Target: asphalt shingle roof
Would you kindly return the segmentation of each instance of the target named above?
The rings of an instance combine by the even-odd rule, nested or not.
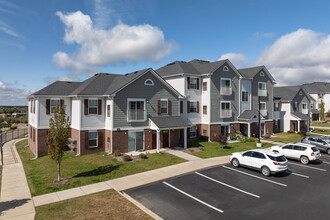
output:
[[[312,82],[314,83],[304,84],[301,86],[309,93],[330,93],[330,83],[324,82]]]
[[[300,112],[292,112],[290,113],[300,119],[305,120],[309,120],[310,119],[309,116]]]
[[[260,71],[265,67],[263,66],[258,66],[254,67],[246,68],[242,69],[238,69],[239,73],[245,78],[252,78]]]
[[[241,120],[249,120],[256,115],[258,115],[258,110],[245,110],[242,114],[238,116],[238,119]]]
[[[61,81],[57,81],[53,83],[34,93],[31,95],[57,95],[61,96],[62,95],[66,95],[70,94],[77,88],[81,85],[81,82],[75,82]]]
[[[287,86],[285,87],[274,87],[274,98],[277,98],[281,100],[288,101],[294,100],[293,99],[301,88],[302,87],[296,86]]]
[[[180,116],[171,116],[167,117],[154,117],[150,118],[150,119],[157,127],[161,129],[164,128],[176,128],[191,127],[191,125],[185,120]]]

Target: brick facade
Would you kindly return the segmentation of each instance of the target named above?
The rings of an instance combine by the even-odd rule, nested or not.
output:
[[[273,132],[273,121],[266,121],[265,124],[265,134],[272,134]]]
[[[117,150],[123,153],[127,153],[128,151],[128,131],[126,130],[122,131],[114,131],[112,132],[113,144],[113,152]]]
[[[103,129],[99,130],[97,130],[98,135],[97,146],[98,147],[92,147],[92,148],[88,146],[88,130],[86,131],[80,131],[80,155],[82,155],[99,152],[105,152],[105,130]]]
[[[29,147],[32,152],[35,156],[37,155],[36,142],[34,136],[36,134],[35,130],[36,130],[33,126],[29,125],[28,131],[29,131],[28,137]]]
[[[144,146],[145,150],[151,150],[152,148],[152,137],[153,131],[150,129],[145,129],[144,132]]]
[[[252,123],[251,122],[250,129],[250,133],[251,137],[258,137],[259,136],[258,127],[258,123],[256,122]]]
[[[79,139],[79,130],[78,130],[71,128],[71,138],[75,140],[76,141],[75,144],[76,148],[75,151],[78,156],[80,154],[79,147],[79,142],[80,144]]]
[[[48,155],[48,151],[47,140],[48,129],[37,129],[37,140],[38,146],[38,157],[44,156]]]
[[[238,133],[239,135],[240,131],[240,124],[238,123],[233,123],[235,124],[230,124],[230,136],[232,139],[232,135],[235,133]]]
[[[210,125],[210,141],[216,141],[218,136],[221,136],[221,126],[220,124],[218,125]]]

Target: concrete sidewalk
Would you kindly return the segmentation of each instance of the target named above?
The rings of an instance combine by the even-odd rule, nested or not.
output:
[[[0,201],[0,219],[34,219],[35,214],[35,210],[28,185],[23,166],[15,146],[16,142],[17,142],[23,139],[13,140],[8,142],[3,146],[4,156],[4,164],[2,174],[1,196]]]
[[[316,126],[311,126],[318,129],[322,129],[329,130],[330,128],[330,127],[326,127]]]
[[[269,140],[262,139],[261,142],[269,143],[277,145],[282,145],[286,143],[276,142]]]
[[[166,151],[168,153],[184,159],[189,161],[200,160],[203,158],[197,157],[195,156],[184,152],[179,150],[174,150],[170,149]]]

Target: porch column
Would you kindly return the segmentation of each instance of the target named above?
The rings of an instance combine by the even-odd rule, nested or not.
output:
[[[248,137],[251,137],[251,131],[250,133],[251,128],[251,124],[249,122],[248,124]]]
[[[187,128],[184,128],[184,147],[186,150],[187,146]]]
[[[299,133],[300,131],[300,120],[298,120],[298,128],[297,129]]]
[[[156,152],[159,153],[160,153],[160,130],[157,130],[156,145]]]
[[[171,142],[170,144],[171,139],[170,130],[169,128],[169,141],[168,139],[169,142],[168,147],[171,148]]]

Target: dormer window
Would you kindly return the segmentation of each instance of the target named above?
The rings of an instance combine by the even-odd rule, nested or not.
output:
[[[264,72],[260,72],[260,76],[264,76]]]
[[[229,71],[229,68],[226,66],[224,66],[223,69],[223,71],[227,71],[225,72]]]
[[[151,86],[155,85],[154,84],[153,80],[149,79],[146,79],[144,83],[144,85]]]

